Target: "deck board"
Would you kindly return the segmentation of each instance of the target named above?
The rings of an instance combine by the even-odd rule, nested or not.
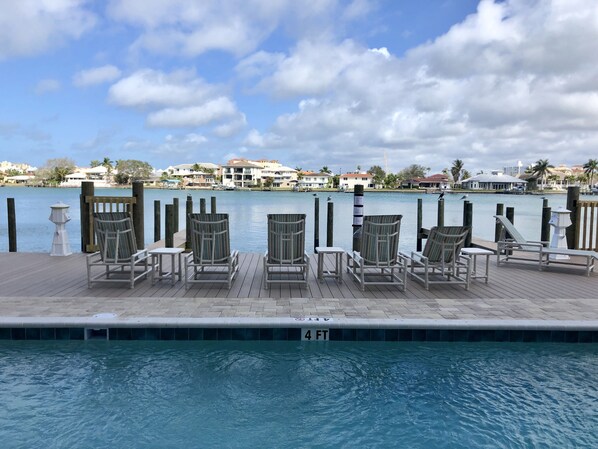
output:
[[[263,289],[262,253],[241,253],[239,272],[230,290],[218,283],[194,285],[187,291],[181,281],[172,286],[168,281],[159,281],[153,286],[149,279],[137,283],[133,290],[121,284],[101,284],[91,289],[87,288],[85,257],[82,253],[59,258],[37,253],[1,253],[0,258],[0,316],[23,316],[30,314],[67,316],[101,310],[109,306],[123,314],[149,314],[160,316],[239,316],[250,317],[273,316],[322,315],[353,318],[520,319],[598,320],[598,273],[586,277],[583,269],[556,265],[540,272],[534,264],[510,264],[497,267],[495,258],[489,259],[490,283],[473,281],[468,292],[461,286],[433,285],[428,292],[416,281],[409,279],[405,293],[392,286],[373,286],[362,292],[349,274],[345,272],[341,284],[329,277],[322,282],[317,280],[317,256],[310,257],[310,271],[307,287],[275,283],[270,289]],[[479,259],[478,271],[484,270],[484,260]],[[326,261],[326,267],[330,268],[331,261]]]

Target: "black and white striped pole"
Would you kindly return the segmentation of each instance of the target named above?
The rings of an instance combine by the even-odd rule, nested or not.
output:
[[[360,252],[361,242],[361,234],[363,223],[363,217],[364,215],[363,210],[364,188],[362,184],[356,184],[354,190],[354,198],[353,221],[353,240],[352,247],[353,251]]]

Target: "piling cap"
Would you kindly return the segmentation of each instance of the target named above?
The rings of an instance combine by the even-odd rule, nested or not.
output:
[[[70,206],[61,202],[59,202],[55,204],[50,206],[50,207],[54,209],[54,208],[58,209],[63,208],[69,208]]]
[[[562,206],[558,206],[560,207],[553,211],[557,213],[570,213],[571,211],[567,209]]]

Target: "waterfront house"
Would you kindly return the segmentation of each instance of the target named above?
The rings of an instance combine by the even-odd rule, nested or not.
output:
[[[262,166],[250,161],[242,159],[238,159],[236,160],[231,160],[222,166],[222,184],[227,187],[238,187],[242,188],[254,186],[257,186],[261,181]]]
[[[265,182],[269,177],[272,181],[272,187],[279,188],[289,188],[294,187],[297,183],[298,175],[296,170],[281,164],[277,161],[251,161],[262,167],[260,178],[261,183],[263,186]]]
[[[344,190],[353,190],[358,183],[364,186],[364,188],[369,188],[373,189],[375,187],[373,181],[373,176],[368,173],[350,173],[346,174],[340,175],[339,180],[339,187]]]
[[[78,168],[76,172],[66,175],[64,181],[59,185],[62,187],[81,187],[81,183],[84,181],[94,182],[94,187],[112,187],[112,175],[106,166],[100,166],[88,168]]]
[[[181,164],[167,168],[167,172],[171,175],[180,178],[184,186],[192,187],[211,188],[215,183],[215,174],[219,168],[216,164],[208,163],[199,163],[195,164]]]
[[[443,174],[435,174],[428,177],[421,178],[417,179],[418,184],[420,188],[431,189],[435,189],[444,190],[450,188],[450,181],[447,175]]]
[[[475,190],[524,190],[528,184],[525,180],[504,174],[500,171],[493,171],[489,174],[480,174],[464,180],[459,183],[464,189]]]
[[[327,173],[322,172],[318,173],[312,172],[303,172],[302,175],[303,175],[302,179],[298,183],[298,188],[303,189],[314,189],[312,188],[320,189],[329,187],[332,179],[332,175]]]

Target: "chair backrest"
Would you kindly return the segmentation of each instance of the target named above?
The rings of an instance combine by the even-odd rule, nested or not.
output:
[[[502,226],[503,230],[503,234],[506,232],[510,237],[514,241],[519,244],[526,244],[527,240],[523,237],[511,222],[506,216],[496,215],[495,218],[498,223]],[[503,235],[503,239],[505,236]]]
[[[100,213],[94,213],[94,228],[98,245],[102,259],[105,263],[118,263],[130,261],[132,255],[138,251],[136,241],[132,220],[127,212],[102,212]]]
[[[268,214],[268,263],[272,263],[290,265],[297,263],[302,263],[305,250],[305,226],[306,214]]]
[[[402,215],[377,215],[375,216],[364,216],[362,231],[361,249],[360,254],[364,261],[364,265],[383,266],[391,266],[397,264],[400,226]]]
[[[197,213],[189,215],[191,226],[191,246],[193,253],[193,259],[195,264],[206,264],[223,263],[227,261],[230,255],[229,215],[225,213]]]
[[[431,229],[424,248],[422,254],[428,258],[429,262],[434,263],[451,263],[455,261],[457,256],[464,245],[467,236],[470,231],[469,226],[440,226],[431,228]]]

